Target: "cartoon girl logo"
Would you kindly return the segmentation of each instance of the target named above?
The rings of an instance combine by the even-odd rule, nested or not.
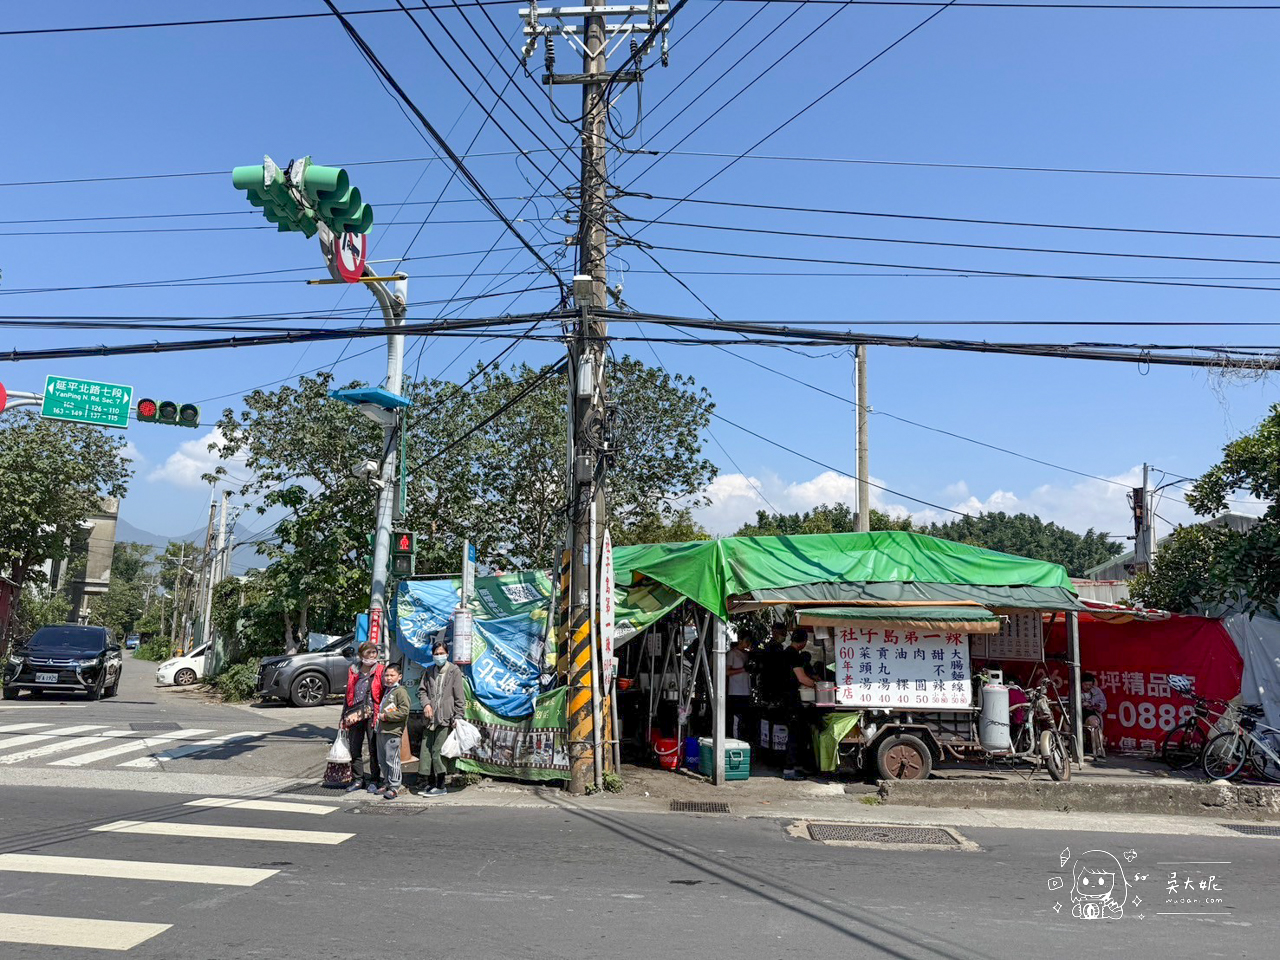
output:
[[[1073,866],[1074,885],[1071,892],[1072,914],[1076,918],[1093,920],[1122,918],[1124,906],[1128,898],[1129,886],[1123,870],[1117,858],[1105,851],[1089,850],[1080,856]]]

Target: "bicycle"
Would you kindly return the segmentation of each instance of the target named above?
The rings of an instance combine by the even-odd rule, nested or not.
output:
[[[1241,715],[1236,729],[1218,734],[1206,744],[1201,760],[1202,768],[1210,780],[1231,780],[1248,766],[1264,779],[1280,783],[1280,728],[1273,727],[1261,721],[1264,712],[1261,705],[1247,705],[1241,708]]]
[[[1201,697],[1194,692],[1190,678],[1179,675],[1169,675],[1169,682],[1172,689],[1184,697],[1193,701],[1193,714],[1166,734],[1161,749],[1161,759],[1174,770],[1185,770],[1200,764],[1205,747],[1211,738],[1219,733],[1230,732],[1237,722],[1236,712],[1226,701]]]

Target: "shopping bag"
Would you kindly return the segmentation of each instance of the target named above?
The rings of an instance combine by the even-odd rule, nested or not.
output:
[[[348,738],[345,731],[340,729],[337,734],[328,754],[327,761],[331,763],[350,763],[352,759],[348,743]]]
[[[441,757],[450,758],[457,758],[462,753],[459,743],[458,734],[456,730],[452,730],[446,738],[440,749]]]
[[[464,754],[472,752],[479,743],[481,738],[480,731],[471,723],[464,719],[458,719],[455,723],[453,734],[457,739],[460,753]]]

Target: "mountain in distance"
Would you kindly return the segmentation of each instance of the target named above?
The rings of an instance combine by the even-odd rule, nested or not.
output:
[[[188,541],[195,543],[199,547],[203,546],[206,528],[202,527],[189,533],[171,537],[153,533],[137,527],[125,520],[119,519],[116,528],[116,543],[130,542],[142,544],[151,547],[158,553],[164,550],[168,543]],[[238,547],[237,545],[255,537],[255,532],[237,523],[233,534],[234,540],[231,562],[231,572],[235,575],[241,575],[249,568],[266,566],[265,559],[259,556],[253,546]]]

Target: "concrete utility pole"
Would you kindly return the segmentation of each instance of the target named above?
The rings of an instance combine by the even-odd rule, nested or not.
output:
[[[172,620],[170,636],[170,650],[176,642],[179,620],[179,613],[183,606],[183,579],[185,572],[185,541],[181,546],[177,572],[174,582],[174,608],[172,614]]]
[[[227,518],[231,490],[224,490],[219,517],[216,547],[209,565],[209,573],[204,605],[204,640],[208,641],[213,639],[211,620],[214,589],[220,581],[222,559],[226,544],[227,526]]]
[[[607,325],[596,316],[606,305],[609,202],[606,153],[611,82],[629,83],[642,81],[641,60],[660,36],[666,62],[666,28],[657,22],[669,9],[666,3],[610,5],[603,0],[589,0],[584,6],[539,8],[536,0],[519,13],[526,20],[524,58],[530,57],[540,36],[547,40],[545,84],[582,86],[581,153],[577,271],[572,284],[578,318],[569,347],[569,566],[567,635],[559,639],[567,648],[570,791],[581,795],[591,783],[599,784],[602,759],[601,720],[604,692],[596,641],[593,576],[601,569],[602,533],[607,523],[606,478],[608,443],[605,372]],[[554,38],[559,37],[582,52],[582,74],[555,73]],[[607,70],[611,40],[615,51],[631,36],[632,54],[617,73]],[[581,16],[581,25],[571,22]]]
[[[867,348],[865,344],[855,346],[856,388],[857,459],[858,497],[857,526],[858,532],[870,532],[870,489],[868,471],[869,452],[867,392]]]
[[[1149,571],[1155,554],[1154,503],[1149,478],[1150,468],[1148,464],[1143,463],[1143,486],[1132,488],[1131,503],[1134,518],[1135,570],[1140,572]]]
[[[213,544],[214,528],[217,506],[211,495],[211,503],[204,547],[202,553],[198,587],[193,615],[198,619],[205,608],[205,598],[211,566],[211,548]],[[207,635],[207,619],[201,622],[202,639]],[[196,639],[193,635],[193,644]]]

